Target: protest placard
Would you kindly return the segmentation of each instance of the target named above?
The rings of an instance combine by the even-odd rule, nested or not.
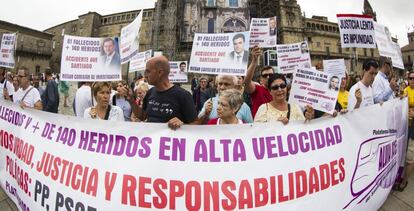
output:
[[[171,131],[166,124],[152,124],[108,121],[75,118],[27,109],[21,109],[18,105],[6,102],[0,104],[0,184],[12,201],[22,210],[110,210],[127,211],[148,209],[177,210],[239,210],[250,209],[296,211],[301,210],[351,210],[355,211],[378,210],[386,199],[394,182],[406,150],[408,107],[407,99],[399,99],[360,109],[346,115],[305,124],[292,121],[287,125],[276,123],[236,125],[191,126],[185,125],[177,131]]]
[[[145,70],[146,62],[150,59],[152,54],[152,50],[146,50],[148,51],[141,52],[137,54],[130,60],[129,67],[129,72],[132,72]]]
[[[235,33],[209,34],[195,34],[193,44],[189,68],[189,72],[205,74],[241,75],[242,76],[246,75],[249,53],[249,32],[239,32]]]
[[[375,34],[375,38],[378,49],[380,56],[389,57],[393,57],[396,52],[394,51],[393,42],[388,27],[387,27],[376,22],[374,22]]]
[[[324,70],[325,73],[342,77],[345,76],[346,70],[345,60],[343,59],[333,59],[329,60],[323,60],[323,64]]]
[[[169,80],[174,83],[184,83],[188,82],[188,78],[187,61],[170,61],[170,69]]]
[[[141,10],[138,15],[134,20],[134,21],[129,24],[121,29],[120,50],[121,59],[121,63],[123,64],[131,60],[132,57],[136,55],[139,51],[139,34],[142,21],[143,10]]]
[[[273,17],[269,18],[252,18],[250,26],[250,47],[256,46],[256,45],[261,48],[267,48],[276,47],[277,41],[277,22],[276,17]]]
[[[308,44],[305,40],[304,42],[282,45],[277,45],[277,55],[278,65],[280,70],[282,74],[293,73],[296,69],[297,68],[311,68],[311,62]]]
[[[4,33],[2,36],[0,50],[0,67],[13,68],[15,67],[15,61],[14,56],[15,48],[16,34],[14,33]]]
[[[372,17],[367,15],[347,14],[337,14],[338,22],[340,33],[341,44],[342,48],[352,48],[354,47],[359,48],[376,48],[374,22]]]
[[[114,81],[121,80],[122,75],[121,72],[121,65],[117,38],[103,38],[81,37],[65,35],[63,42],[61,65],[61,80],[68,81]]]
[[[398,43],[392,42],[392,45],[395,53],[394,54],[391,58],[393,67],[395,67],[403,70],[405,69],[401,49]]]
[[[335,107],[338,95],[339,88],[341,82],[340,77],[333,75],[327,74],[316,70],[301,68],[297,68],[297,70],[293,76],[293,80],[290,92],[289,103],[292,103],[300,105],[304,107],[307,105],[311,105],[314,109],[325,112],[331,114],[335,111]]]

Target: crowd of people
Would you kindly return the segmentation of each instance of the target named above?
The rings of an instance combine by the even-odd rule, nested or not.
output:
[[[181,87],[170,82],[168,77],[170,72],[169,60],[163,56],[153,57],[147,62],[144,77],[138,77],[129,86],[126,81],[108,82],[81,82],[73,100],[73,108],[76,116],[91,119],[122,121],[167,123],[168,127],[175,130],[186,124],[206,124],[211,125],[234,124],[241,124],[257,122],[280,122],[286,125],[291,121],[307,121],[329,115],[323,112],[316,110],[311,106],[301,107],[295,104],[288,103],[289,93],[292,79],[292,75],[277,74],[272,67],[258,67],[258,58],[263,54],[262,49],[255,47],[250,52],[251,61],[245,77],[239,77],[228,75],[219,75],[215,77],[203,75],[194,77],[191,82],[191,93]],[[333,116],[360,108],[387,101],[396,98],[408,96],[410,126],[408,148],[406,160],[406,174],[403,181],[393,186],[394,190],[403,191],[407,184],[407,179],[414,170],[414,138],[414,126],[411,122],[414,115],[414,71],[400,77],[393,74],[391,61],[386,58],[381,57],[379,61],[370,58],[364,62],[360,78],[347,75],[335,81],[335,86],[339,93]],[[30,77],[28,69],[22,67],[17,69],[17,75],[8,74],[3,68],[0,73],[0,90],[3,99],[12,101],[24,108],[28,107],[58,114],[59,100],[59,89],[65,98],[65,106],[68,106],[67,83],[56,81],[56,75],[49,69],[45,70],[44,77],[35,75]],[[40,81],[46,83],[45,90],[39,86]],[[260,74],[256,83],[253,79],[256,72]]]

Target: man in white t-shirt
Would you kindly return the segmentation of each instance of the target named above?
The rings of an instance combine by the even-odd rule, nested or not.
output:
[[[18,104],[23,108],[25,107],[34,108],[38,110],[42,110],[42,105],[40,95],[37,89],[30,85],[29,76],[29,72],[27,68],[23,67],[18,69],[19,89],[14,93],[13,97],[13,101]]]
[[[89,82],[83,82],[82,86],[78,89],[75,95],[74,103],[76,114],[76,116],[81,117],[85,116],[84,115],[84,111],[88,108],[92,106],[91,84],[90,82]]]
[[[9,82],[6,77],[6,72],[5,68],[1,68],[0,71],[0,95],[1,93],[0,99],[3,99],[13,101],[14,88],[12,83]]]
[[[372,85],[376,75],[377,74],[379,65],[377,61],[373,60],[368,60],[364,62],[363,67],[363,76],[361,80],[351,87],[348,98],[348,110],[352,111],[353,110],[362,107],[366,107],[374,104],[374,95],[373,90],[371,86]]]

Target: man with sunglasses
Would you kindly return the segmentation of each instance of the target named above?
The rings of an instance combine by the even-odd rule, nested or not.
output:
[[[259,47],[255,46],[252,50],[252,60],[248,68],[244,83],[245,91],[250,95],[252,102],[252,115],[254,118],[258,109],[261,105],[272,101],[272,97],[269,90],[267,88],[267,83],[269,76],[274,74],[274,71],[272,67],[268,66],[262,68],[261,73],[260,79],[259,83],[254,82],[252,81],[254,73],[257,67],[258,57],[263,53]]]
[[[40,95],[37,89],[30,85],[29,74],[28,68],[22,67],[18,69],[19,89],[14,93],[13,98],[14,103],[18,103],[23,109],[25,107],[34,108],[38,110],[42,110],[42,105]]]
[[[373,83],[374,99],[374,103],[379,103],[394,99],[394,93],[396,90],[397,86],[397,82],[395,78],[392,78],[389,82],[389,77],[391,76],[392,72],[392,67],[391,62],[386,58],[381,56],[380,61],[380,70],[376,76],[374,81]]]
[[[348,110],[351,111],[358,108],[362,107],[366,107],[374,104],[374,94],[373,90],[371,86],[377,73],[377,69],[379,65],[377,61],[371,59],[365,61],[363,65],[363,75],[361,80],[351,87],[348,98]]]

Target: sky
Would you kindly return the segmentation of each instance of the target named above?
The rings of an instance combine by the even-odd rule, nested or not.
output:
[[[91,11],[97,12],[102,15],[144,8],[153,8],[155,0],[69,0],[65,1],[59,0],[0,0],[0,20],[39,30],[41,31],[54,26],[77,18],[81,15]],[[407,35],[408,27],[414,25],[414,0],[370,0],[371,4],[377,15],[378,22],[389,27],[393,36],[398,38],[401,47],[408,44]],[[364,0],[348,0],[344,1],[322,0],[297,0],[307,18],[313,15],[324,16],[328,17],[329,21],[337,22],[336,13],[353,13],[360,14],[363,10],[363,4]],[[410,27],[412,32],[414,27]]]

